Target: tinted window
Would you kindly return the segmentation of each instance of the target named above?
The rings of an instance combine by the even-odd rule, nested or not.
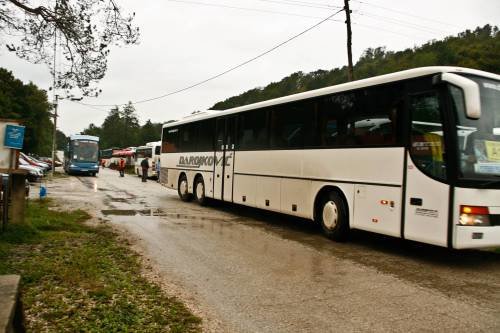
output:
[[[223,150],[225,131],[225,119],[223,118],[218,118],[216,121],[216,147],[215,147],[217,151],[219,151]]]
[[[271,148],[274,149],[300,148],[306,146],[311,146],[313,141],[312,131],[315,118],[314,105],[311,101],[301,101],[301,102],[286,104],[273,108],[271,115]]]
[[[213,119],[210,119],[199,122],[198,133],[198,138],[197,151],[213,151],[213,146],[215,126],[215,123]]]
[[[349,115],[355,114],[356,104],[356,97],[354,93],[343,93],[324,97],[318,102],[319,142],[319,146],[332,147],[346,145],[354,145],[354,141],[352,128],[349,124]]]
[[[401,132],[398,120],[402,117],[404,109],[404,91],[401,84],[393,84],[359,90],[354,92],[341,93],[321,98],[318,103],[318,115],[319,145],[324,147],[347,146],[393,145],[400,142]]]
[[[162,142],[162,152],[165,153],[174,153],[178,151],[178,128],[165,128],[163,129]]]
[[[430,92],[412,96],[410,102],[412,120],[411,127],[411,152],[414,163],[425,172],[435,177],[442,179],[446,179],[446,164],[444,158],[444,147],[443,129],[438,96],[436,92]]]
[[[238,134],[238,138],[237,140],[239,149],[245,150],[246,149],[263,149],[267,148],[268,144],[267,117],[267,110],[256,110],[242,113],[239,115]]]
[[[363,146],[378,145],[394,145],[397,141],[396,139],[399,133],[397,124],[398,116],[401,117],[404,105],[403,98],[403,88],[399,85],[386,85],[361,90],[356,93],[356,106],[353,115],[349,117],[349,128],[352,132],[356,143]]]
[[[181,126],[179,133],[179,148],[181,152],[192,152],[196,151],[197,146],[198,134],[198,123],[192,123]]]

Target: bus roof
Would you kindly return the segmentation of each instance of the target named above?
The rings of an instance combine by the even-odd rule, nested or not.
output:
[[[95,136],[88,135],[74,134],[75,135],[71,135],[70,138],[71,141],[76,140],[82,140],[95,141],[99,142],[99,137]]]
[[[147,142],[145,145],[145,146],[152,147],[159,145],[161,145],[161,141],[156,141],[152,142]]]
[[[237,107],[221,111],[209,110],[185,117],[177,121],[167,123],[163,125],[163,128],[167,127],[171,127],[200,120],[218,117],[270,106],[277,105],[310,98],[346,91],[398,81],[435,74],[447,72],[462,73],[471,74],[490,78],[500,80],[500,75],[478,70],[459,67],[447,66],[430,66],[411,69],[364,79],[313,90],[264,101]]]
[[[140,146],[136,148],[136,151],[146,149],[150,149],[154,148],[150,145],[143,145],[145,146]]]

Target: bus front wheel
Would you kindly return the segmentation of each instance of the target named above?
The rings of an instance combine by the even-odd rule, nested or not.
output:
[[[190,201],[191,199],[191,194],[189,194],[188,189],[188,183],[187,178],[185,174],[182,174],[179,179],[178,186],[178,194],[182,201]]]
[[[344,199],[335,191],[331,191],[322,196],[317,208],[316,217],[322,228],[325,235],[329,238],[335,241],[344,241],[347,239],[349,232],[348,213],[347,206]]]
[[[202,175],[195,178],[194,187],[194,195],[196,202],[202,206],[206,205],[207,201],[207,199],[205,195],[205,187]]]

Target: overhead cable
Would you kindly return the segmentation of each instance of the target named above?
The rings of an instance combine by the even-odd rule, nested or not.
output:
[[[144,103],[165,98],[188,90],[201,85],[218,78],[233,71],[250,63],[266,55],[290,42],[310,31],[322,24],[328,21],[336,15],[343,11],[343,8],[339,10],[306,29],[282,42],[267,50],[247,60],[224,71],[220,73],[198,82],[183,88],[154,97],[133,102],[130,103],[137,104]],[[113,104],[96,104],[78,103],[87,106],[121,106],[126,105],[129,103]]]

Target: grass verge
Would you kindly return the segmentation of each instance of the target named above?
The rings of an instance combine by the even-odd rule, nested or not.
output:
[[[165,296],[159,288],[142,277],[139,256],[128,248],[108,226],[91,227],[82,223],[91,217],[86,212],[79,210],[64,212],[50,210],[50,202],[31,201],[27,210],[27,223],[23,225],[9,225],[6,231],[0,235],[0,274],[20,274],[22,278],[22,299],[27,320],[26,324],[28,331],[38,332],[42,331],[59,332],[63,331],[98,332],[197,332],[201,331],[199,318],[190,313],[183,304],[174,298]]]

